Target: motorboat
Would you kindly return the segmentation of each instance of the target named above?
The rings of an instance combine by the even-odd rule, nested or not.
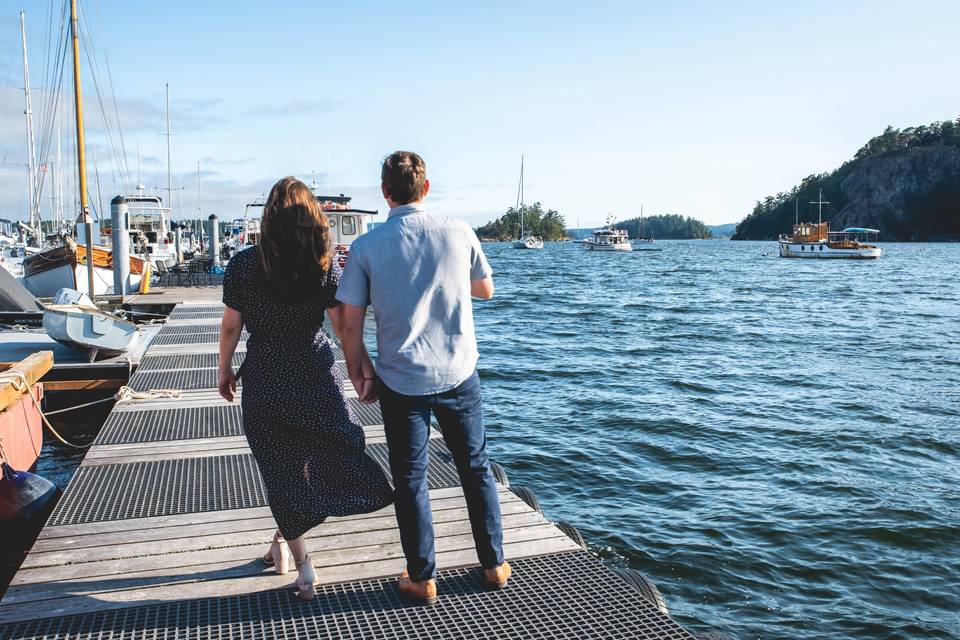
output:
[[[583,241],[583,245],[587,250],[598,251],[632,251],[633,248],[627,231],[622,229],[615,229],[613,226],[613,218],[608,216],[607,223],[604,227],[594,230],[591,237]]]
[[[43,319],[43,326],[49,336],[60,343],[88,354],[89,361],[94,362],[98,355],[109,357],[123,354],[129,350],[139,334],[137,325],[100,310],[89,297],[76,290],[64,288],[57,293],[52,304],[44,306]]]
[[[818,223],[807,222],[803,223],[795,222],[792,234],[780,234],[778,241],[780,257],[789,258],[830,259],[875,259],[881,257],[882,249],[871,243],[876,241],[880,231],[875,228],[851,227],[836,232],[830,231],[829,222],[822,221],[822,206],[830,203],[822,200],[822,190],[817,202],[810,202],[819,206],[819,216]]]
[[[837,232],[829,231],[829,222],[821,223],[804,223],[794,226],[793,234],[784,234],[779,237],[779,256],[787,258],[833,259],[875,259],[881,257],[882,249],[871,243],[878,236],[879,230],[870,228],[852,227]]]
[[[543,240],[538,236],[526,235],[514,242],[514,247],[524,249],[542,249],[544,246]]]

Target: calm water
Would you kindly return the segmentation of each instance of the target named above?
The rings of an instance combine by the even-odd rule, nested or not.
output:
[[[509,469],[511,482],[534,488],[548,517],[570,521],[583,532],[593,550],[609,562],[638,568],[658,583],[674,616],[694,630],[714,627],[740,638],[960,638],[960,245],[885,244],[886,255],[876,262],[783,260],[769,255],[775,243],[657,242],[662,251],[616,255],[587,252],[574,244],[551,244],[542,252],[519,251],[501,243],[484,245],[498,279],[496,299],[476,305],[488,423],[494,457]]]

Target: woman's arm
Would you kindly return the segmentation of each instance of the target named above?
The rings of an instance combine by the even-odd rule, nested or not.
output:
[[[221,328],[219,346],[218,389],[221,396],[229,402],[233,402],[237,384],[232,365],[232,360],[243,329],[243,318],[240,312],[226,305],[224,312]]]

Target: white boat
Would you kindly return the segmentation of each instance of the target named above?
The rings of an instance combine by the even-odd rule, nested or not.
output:
[[[819,223],[799,223],[798,218],[791,234],[780,234],[778,241],[780,257],[789,258],[822,259],[875,259],[881,256],[883,250],[869,242],[876,241],[880,230],[868,228],[851,227],[838,232],[830,232],[828,222],[822,222],[822,206],[830,203],[822,200],[822,190],[817,202],[810,202],[819,206]]]
[[[311,186],[311,191],[328,219],[333,247],[341,266],[345,265],[352,242],[369,229],[372,216],[378,215],[378,211],[357,209],[350,205],[352,198],[342,194],[335,196],[321,195],[315,182]],[[238,219],[233,222],[232,226],[237,232],[232,234],[225,253],[229,252],[230,256],[243,249],[258,243],[260,235],[260,225],[264,203],[259,201],[246,205],[244,219]]]
[[[632,251],[633,248],[628,234],[626,230],[613,228],[613,221],[612,217],[608,216],[607,223],[605,227],[593,231],[592,237],[583,241],[583,245],[587,250],[598,251]]]
[[[542,238],[534,235],[525,234],[524,229],[524,204],[523,200],[524,164],[524,159],[522,155],[521,160],[521,170],[518,190],[517,209],[519,215],[520,229],[520,233],[518,239],[513,243],[514,248],[523,249],[543,249],[544,245]]]
[[[127,352],[139,334],[137,325],[102,311],[96,307],[88,297],[75,290],[63,289],[56,296],[53,304],[44,306],[43,317],[43,327],[49,336],[62,344],[87,353],[90,361],[94,361],[98,355],[113,356]]]

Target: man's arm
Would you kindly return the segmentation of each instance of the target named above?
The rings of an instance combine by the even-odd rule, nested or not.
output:
[[[363,344],[363,329],[366,311],[366,307],[341,303],[338,307],[340,318],[340,328],[338,333],[343,349],[348,371],[348,375],[361,401],[368,404],[377,400],[376,384],[376,378],[372,364]],[[335,330],[338,323],[334,322]]]
[[[493,297],[495,288],[492,276],[489,276],[482,279],[476,280],[471,280],[471,297],[488,300]]]

